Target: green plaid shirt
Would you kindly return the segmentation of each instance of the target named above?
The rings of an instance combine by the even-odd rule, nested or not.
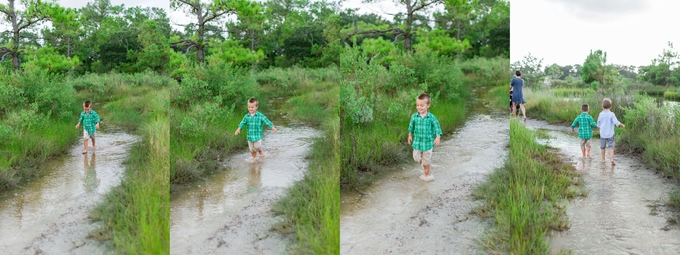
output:
[[[263,123],[269,127],[274,127],[273,123],[267,119],[267,117],[258,111],[253,115],[251,117],[250,113],[247,113],[239,124],[239,128],[242,129],[247,125],[247,140],[251,142],[255,142],[262,139],[263,129]]]
[[[578,124],[579,128],[578,130],[579,138],[586,139],[591,139],[593,135],[592,130],[592,128],[597,128],[597,124],[594,120],[588,113],[584,112],[581,112],[583,113],[578,116],[577,116],[571,126],[572,129],[576,127]]]
[[[417,111],[416,113],[412,115],[409,126],[408,131],[411,134],[413,134],[413,139],[412,146],[415,150],[422,151],[426,151],[432,149],[434,146],[434,141],[436,136],[440,136],[443,134],[438,119],[432,114],[428,112],[425,117],[421,117]]]
[[[98,115],[94,110],[90,110],[90,114],[87,114],[85,111],[81,112],[79,123],[83,123],[83,127],[88,133],[89,134],[95,134],[96,130],[95,125],[100,122],[100,119]]]

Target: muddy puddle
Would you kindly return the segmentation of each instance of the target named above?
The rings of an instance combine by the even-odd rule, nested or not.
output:
[[[633,156],[624,154],[615,154],[616,165],[610,164],[608,154],[605,163],[601,163],[601,157],[598,137],[593,140],[591,152],[592,159],[582,159],[577,132],[570,133],[570,127],[550,125],[542,121],[528,120],[526,126],[533,129],[546,130],[550,138],[538,140],[552,147],[558,148],[583,176],[588,196],[575,198],[568,203],[567,214],[572,224],[569,230],[555,233],[552,237],[553,253],[562,250],[571,250],[576,254],[677,254],[680,250],[680,229],[676,226],[670,225],[667,221],[670,212],[664,201],[668,199],[668,193],[675,187],[672,182],[661,177],[652,170],[646,167],[641,160]]]
[[[272,211],[272,205],[285,194],[286,190],[304,176],[307,163],[306,157],[315,138],[322,135],[319,131],[287,120],[285,115],[273,112],[264,112],[278,129],[277,134],[265,127],[262,143],[266,158],[253,161],[251,155],[247,149],[223,161],[225,169],[205,179],[173,192],[171,199],[171,254],[278,254],[285,253],[293,241],[272,228],[281,220]],[[280,98],[270,102],[276,108],[286,99]]]
[[[83,149],[81,141],[74,145],[67,154],[44,164],[44,175],[32,180],[21,188],[8,192],[0,197],[0,249],[2,254],[103,254],[109,249],[100,242],[88,237],[90,231],[96,228],[95,224],[88,220],[88,215],[92,208],[103,199],[105,194],[120,183],[125,171],[124,161],[132,144],[138,141],[138,137],[110,128],[103,128],[97,131],[96,150],[90,149],[87,155],[80,154]]]
[[[485,176],[502,165],[508,154],[507,149],[509,134],[509,119],[506,111],[489,111],[490,99],[482,99],[474,103],[473,114],[462,127],[452,134],[445,134],[446,139],[433,150],[431,172],[436,179],[431,182],[424,182],[419,179],[423,168],[415,162],[397,166],[396,170],[383,176],[364,190],[341,192],[341,254],[472,254],[482,252],[476,239],[480,237],[489,224],[470,212],[479,202],[473,200],[471,194],[473,188],[485,180]],[[484,90],[477,93],[479,99],[486,95]],[[410,159],[411,154],[403,155]]]

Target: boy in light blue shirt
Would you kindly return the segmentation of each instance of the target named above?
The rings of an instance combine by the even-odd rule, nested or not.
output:
[[[612,103],[610,99],[606,98],[602,102],[603,111],[599,114],[598,118],[597,125],[600,130],[600,146],[602,157],[602,163],[606,162],[605,161],[606,147],[610,147],[610,157],[612,165],[615,165],[614,156],[614,126],[620,126],[625,129],[625,124],[619,122],[614,113],[609,110],[612,108]]]

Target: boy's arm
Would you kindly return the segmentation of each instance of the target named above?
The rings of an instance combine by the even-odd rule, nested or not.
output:
[[[596,128],[598,127],[597,124],[592,117],[589,116],[590,126],[591,124],[592,128]]]
[[[266,116],[262,115],[264,119],[263,120],[265,124],[266,125],[272,129],[272,131],[276,133],[277,131],[277,130],[274,125]]]
[[[78,129],[83,120],[83,115],[81,112],[81,116],[80,114],[79,120],[75,128]]]
[[[95,127],[98,129],[99,127],[100,119],[98,115],[95,111],[93,111],[95,119],[95,123],[96,123]]]
[[[412,143],[413,136],[414,122],[413,115],[410,120],[408,130],[409,134],[408,135],[408,144],[411,145]]]
[[[434,143],[437,147],[440,143],[440,138],[443,134],[442,130],[441,129],[440,124],[437,118],[433,116],[432,114],[433,118],[432,122],[435,129],[435,139]]]
[[[579,117],[577,117],[573,122],[571,125],[571,127],[572,131],[573,131],[575,127],[576,127],[578,123]]]
[[[414,130],[415,126],[414,128],[414,124],[415,118],[414,120],[413,115],[410,120],[408,130],[409,134],[413,134]]]
[[[616,115],[614,114],[612,114],[612,121],[616,127],[617,126],[622,125],[622,123],[620,123],[616,117]]]
[[[238,135],[239,134],[241,129],[247,124],[247,120],[245,115],[244,117],[238,126],[237,130],[235,131],[235,135]]]
[[[442,128],[441,130],[440,124],[437,118],[433,116],[433,120],[432,122],[435,129],[435,136],[438,137],[442,135],[443,135]]]

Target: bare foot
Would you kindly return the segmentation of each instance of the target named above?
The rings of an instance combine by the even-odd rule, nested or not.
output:
[[[526,122],[527,118],[525,117],[523,117],[523,121]]]
[[[88,153],[87,152],[87,150],[85,150],[81,153],[84,154]]]
[[[615,161],[611,160],[613,161],[611,161],[612,165],[616,165]]]
[[[261,150],[260,152],[260,156],[263,160],[265,157],[265,156],[263,152]]]
[[[581,157],[586,158],[586,156],[584,155]]]
[[[587,158],[591,159],[593,158],[589,155],[588,154]]]
[[[605,160],[600,161],[603,163],[605,163]]]

